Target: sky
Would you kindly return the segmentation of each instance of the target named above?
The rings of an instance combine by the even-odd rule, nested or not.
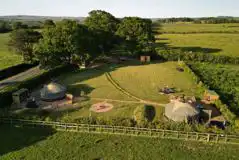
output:
[[[197,17],[220,16],[239,16],[239,0],[1,0],[0,11],[0,16],[5,15],[28,15],[51,16],[62,16],[83,17],[87,16],[89,11],[97,9],[104,10],[111,13],[117,17],[132,16],[136,16],[148,18],[154,18],[177,17]]]

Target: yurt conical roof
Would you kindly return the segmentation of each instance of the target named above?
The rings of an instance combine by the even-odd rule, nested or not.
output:
[[[199,113],[198,109],[197,109],[189,104],[187,103],[177,102],[173,102],[168,104],[167,104],[165,108],[165,116],[174,121],[178,122],[182,122],[189,119],[189,118],[193,118],[199,114]]]
[[[66,87],[54,82],[53,82],[49,83],[50,84],[44,86],[41,90],[40,93],[41,91],[41,99],[47,101],[52,101],[60,99],[63,99],[65,97],[66,91]]]

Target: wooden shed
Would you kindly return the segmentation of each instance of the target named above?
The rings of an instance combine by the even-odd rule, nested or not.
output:
[[[24,89],[21,89],[17,91],[12,94],[13,103],[17,105],[18,107],[22,102],[26,101],[29,96],[29,92],[28,89],[22,88]]]
[[[149,62],[151,61],[151,57],[149,56],[140,56],[140,60],[142,63]]]
[[[214,102],[219,99],[219,96],[215,91],[211,90],[206,90],[204,94],[204,100],[211,102]]]

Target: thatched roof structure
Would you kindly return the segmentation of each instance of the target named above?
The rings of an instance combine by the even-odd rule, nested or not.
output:
[[[189,120],[194,119],[198,116],[199,112],[197,108],[194,107],[188,103],[179,102],[175,101],[176,102],[172,102],[166,105],[165,110],[165,116],[172,120],[177,122],[181,122]]]
[[[46,85],[42,88],[40,92],[41,94],[41,99],[45,101],[53,101],[57,100],[62,99],[65,97],[66,93],[66,87],[63,86],[57,83],[51,82],[50,84]]]

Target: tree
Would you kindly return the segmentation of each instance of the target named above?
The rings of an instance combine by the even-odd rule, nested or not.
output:
[[[46,21],[45,19],[43,26],[44,28],[49,27],[55,27],[55,23],[52,21],[54,20],[48,19]]]
[[[42,66],[51,67],[53,67],[62,64],[71,64],[74,57],[75,52],[75,46],[74,39],[76,31],[78,25],[76,21],[68,20],[64,20],[62,21],[57,23],[55,27],[48,27],[43,30],[42,34],[43,38],[39,41],[39,43],[35,45],[34,50]]]
[[[38,41],[41,37],[41,35],[39,32],[29,29],[17,29],[19,30],[15,30],[11,33],[10,38],[9,44],[8,44],[10,48],[11,49],[15,51],[15,53],[23,55],[22,56],[24,61],[27,62],[33,62],[35,61],[35,57],[33,53],[33,45],[38,42]]]
[[[109,13],[104,11],[98,10],[94,10],[89,13],[89,17],[87,17],[85,21],[85,25],[94,33],[95,40],[97,40],[98,47],[101,49],[102,53],[104,53],[108,51],[112,48],[116,41],[115,33],[117,29],[118,25],[120,21],[112,15]]]
[[[5,21],[2,21],[1,19],[0,24],[0,33],[5,33],[11,31],[11,28],[9,22]]]
[[[116,33],[119,36],[124,40],[124,43],[125,49],[129,51],[131,55],[135,55],[134,56],[141,53],[151,53],[153,52],[154,34],[153,36],[152,25],[152,21],[148,19],[144,19],[136,17],[125,17],[119,25],[118,29]]]
[[[12,26],[12,30],[22,29],[26,29],[29,27],[27,25],[22,23],[22,22],[17,21],[13,23]]]

